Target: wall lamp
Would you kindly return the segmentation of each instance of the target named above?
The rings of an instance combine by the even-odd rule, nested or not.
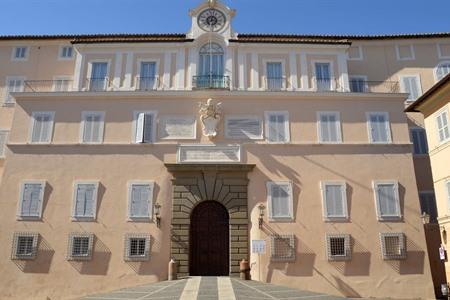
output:
[[[155,210],[155,218],[157,227],[160,228],[161,222],[161,218],[160,213],[161,205],[158,203],[157,202],[154,206]]]
[[[261,229],[263,224],[263,222],[264,212],[266,207],[262,204],[261,203],[258,207],[259,211],[259,220],[258,218],[259,224],[259,229]]]

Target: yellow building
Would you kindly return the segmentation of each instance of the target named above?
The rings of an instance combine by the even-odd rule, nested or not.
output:
[[[450,75],[447,75],[406,109],[406,112],[421,112],[424,116],[424,120],[429,148],[429,153],[434,183],[438,213],[438,220],[442,234],[443,244],[445,248],[449,247],[448,242],[447,231],[450,230],[450,103]],[[450,263],[445,262],[447,277],[450,275]]]
[[[221,3],[208,1],[190,11],[192,26],[183,34],[140,34],[52,36],[0,36],[0,82],[4,82],[0,112],[0,248],[0,299],[54,299],[71,298],[167,279],[167,264],[174,257],[179,264],[178,275],[237,275],[242,258],[252,263],[252,279],[325,293],[355,297],[432,298],[442,279],[432,280],[433,265],[428,258],[428,250],[421,218],[423,210],[436,219],[434,193],[421,113],[404,113],[405,103],[411,103],[450,71],[450,34],[363,36],[330,36],[237,34],[231,23],[237,13]],[[256,240],[266,245],[266,253],[253,253],[252,246]]]

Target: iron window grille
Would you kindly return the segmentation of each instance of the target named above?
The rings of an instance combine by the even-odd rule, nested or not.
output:
[[[125,237],[125,258],[124,256],[125,261],[148,261],[150,258],[150,242],[151,238],[149,235],[141,234],[127,234]]]
[[[16,232],[13,237],[12,258],[14,260],[31,260],[35,259],[37,255],[37,251],[39,235],[38,233],[30,232]]]
[[[382,256],[384,260],[399,260],[406,259],[407,254],[406,253],[406,242],[405,244],[406,239],[404,233],[380,233],[381,248],[382,252]]]
[[[296,256],[295,241],[295,236],[291,234],[287,235],[271,235],[271,260],[274,261],[284,262],[295,261]]]
[[[94,234],[90,233],[72,233],[69,235],[68,250],[68,255],[67,260],[90,260],[92,257],[93,246],[94,240]]]
[[[351,238],[349,234],[327,234],[326,238],[327,246],[327,256],[329,261],[333,261],[350,260],[351,258]]]

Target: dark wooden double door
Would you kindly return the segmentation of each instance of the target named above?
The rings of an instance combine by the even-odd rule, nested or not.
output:
[[[197,205],[194,209],[191,215],[190,242],[190,276],[220,276],[229,275],[229,216],[225,207],[221,204],[215,201],[206,201]]]

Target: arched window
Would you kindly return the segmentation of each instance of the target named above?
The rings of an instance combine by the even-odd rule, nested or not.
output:
[[[219,44],[215,43],[208,43],[203,46],[200,50],[199,55],[199,64],[198,75],[203,76],[224,76],[224,53],[223,49]]]
[[[450,61],[446,61],[448,62],[443,62],[439,64],[436,68],[436,80],[439,81],[448,74],[450,73]]]

